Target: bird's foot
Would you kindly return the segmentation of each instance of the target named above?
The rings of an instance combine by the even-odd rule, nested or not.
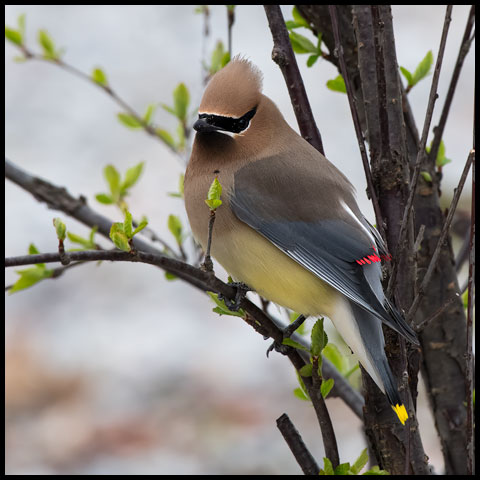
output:
[[[304,322],[306,318],[302,313],[296,320],[291,323],[282,331],[283,339],[289,338]],[[289,349],[293,348],[288,345],[280,344],[275,341],[268,347],[266,354],[268,358],[270,352],[274,350],[285,355],[289,353]]]
[[[240,308],[241,301],[245,298],[247,292],[251,290],[247,285],[242,282],[233,282],[228,284],[236,288],[235,300],[231,300],[225,297],[221,294],[218,295],[219,300],[223,300],[228,309],[232,311],[237,312]]]

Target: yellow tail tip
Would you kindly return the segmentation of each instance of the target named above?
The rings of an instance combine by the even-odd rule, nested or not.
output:
[[[395,406],[393,405],[392,404],[392,409],[394,410],[402,424],[402,425],[406,425],[405,424],[406,419],[408,419],[408,415],[405,407],[403,404],[401,405],[396,404]]]

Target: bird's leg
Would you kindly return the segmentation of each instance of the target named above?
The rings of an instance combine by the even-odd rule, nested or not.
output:
[[[235,312],[239,310],[241,301],[245,298],[247,292],[251,290],[247,285],[242,282],[233,282],[228,284],[236,288],[235,298],[233,301],[225,297],[221,294],[218,294],[218,299],[223,300],[228,309]]]
[[[306,318],[303,314],[301,314],[291,323],[282,331],[283,339],[288,338],[303,324]],[[268,348],[266,353],[268,358],[270,352],[274,350],[285,355],[288,351],[289,345],[278,344],[275,340]]]

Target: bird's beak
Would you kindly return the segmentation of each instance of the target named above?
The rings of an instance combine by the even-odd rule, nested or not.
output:
[[[201,118],[196,121],[193,126],[194,130],[195,130],[200,133],[208,133],[222,130],[224,130],[219,127],[209,124],[205,119]]]

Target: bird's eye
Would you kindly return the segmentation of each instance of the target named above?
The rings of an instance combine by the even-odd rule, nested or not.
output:
[[[242,118],[238,120],[238,125],[241,130],[244,130],[246,127],[248,123],[248,121],[246,119]]]

